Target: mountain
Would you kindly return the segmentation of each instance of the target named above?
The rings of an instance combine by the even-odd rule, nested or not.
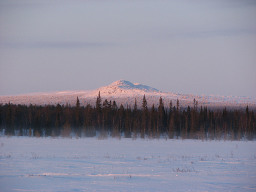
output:
[[[148,93],[153,92],[157,92],[159,93],[160,91],[154,88],[144,85],[136,83],[132,83],[128,81],[124,80],[120,80],[115,82],[107,86],[103,87],[97,90],[101,91],[101,94],[109,95],[116,94],[116,95],[123,94],[132,93],[143,94],[146,92]]]
[[[106,100],[115,100],[118,105],[122,104],[126,107],[127,105],[133,107],[136,98],[138,107],[142,106],[141,105],[143,96],[145,95],[147,100],[148,106],[150,108],[153,104],[157,107],[159,100],[162,96],[165,106],[168,107],[170,102],[175,105],[178,98],[181,107],[194,106],[194,99],[198,102],[198,106],[219,107],[233,107],[237,108],[242,107],[249,106],[252,108],[256,108],[256,98],[243,97],[225,96],[203,96],[188,94],[179,94],[168,92],[163,92],[149,86],[141,84],[136,83],[132,83],[128,81],[123,80],[119,80],[107,86],[101,87],[95,90],[79,91],[66,91],[47,93],[34,93],[25,95],[11,96],[0,96],[0,104],[12,103],[15,104],[23,104],[27,105],[31,104],[42,105],[47,105],[49,104],[54,105],[58,104],[64,105],[66,104],[75,105],[77,96],[79,98],[81,105],[85,105],[89,104],[94,105],[99,92],[102,98],[102,101]]]

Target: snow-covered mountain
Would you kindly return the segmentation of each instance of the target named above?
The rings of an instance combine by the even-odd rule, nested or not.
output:
[[[102,94],[110,95],[114,94],[118,95],[123,94],[131,94],[132,91],[132,94],[136,93],[140,94],[145,92],[149,93],[154,92],[160,92],[160,91],[154,88],[144,85],[137,83],[132,83],[128,81],[124,80],[120,80],[115,82],[107,86],[103,87],[97,90],[101,91]]]
[[[85,105],[89,104],[94,105],[99,92],[103,102],[105,99],[110,100],[115,100],[119,106],[121,103],[125,106],[129,106],[133,107],[136,98],[138,107],[140,107],[142,103],[142,99],[145,94],[149,108],[153,105],[158,106],[159,98],[162,97],[165,105],[167,108],[171,101],[174,106],[178,98],[181,107],[192,106],[195,98],[198,103],[198,106],[219,107],[245,107],[247,104],[251,107],[256,108],[256,98],[227,96],[204,96],[185,94],[177,94],[169,92],[163,92],[149,86],[136,83],[132,83],[128,81],[123,80],[119,80],[107,86],[101,87],[95,90],[81,91],[67,91],[47,93],[34,93],[25,95],[11,96],[0,96],[0,103],[3,104],[8,103],[29,105],[30,104],[42,105],[46,105],[50,104],[55,105],[58,103],[62,105],[68,104],[75,105],[77,96],[79,98],[81,105]]]

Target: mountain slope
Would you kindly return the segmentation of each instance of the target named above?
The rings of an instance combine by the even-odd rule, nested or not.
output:
[[[77,96],[79,98],[81,105],[85,105],[89,104],[94,105],[99,92],[101,96],[103,101],[106,99],[111,100],[115,100],[119,106],[121,103],[125,106],[129,106],[133,107],[136,98],[139,108],[141,105],[143,96],[145,95],[148,103],[148,107],[150,107],[154,104],[157,107],[159,99],[162,96],[165,106],[168,107],[170,102],[174,105],[176,105],[177,98],[180,102],[180,106],[185,107],[189,105],[193,107],[193,103],[194,97],[198,102],[198,106],[219,107],[245,107],[247,104],[251,107],[256,108],[256,98],[241,97],[213,96],[203,96],[184,94],[178,94],[167,92],[162,92],[156,89],[149,86],[136,83],[132,83],[128,81],[123,80],[119,80],[107,86],[102,87],[98,89],[89,91],[67,91],[48,93],[37,93],[24,95],[14,96],[0,96],[0,103],[3,104],[9,103],[18,104],[23,104],[27,105],[31,104],[42,105],[49,105],[47,104],[55,105],[58,103],[62,105],[68,104],[75,105]]]

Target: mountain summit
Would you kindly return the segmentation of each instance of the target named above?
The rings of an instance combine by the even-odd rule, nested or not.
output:
[[[130,81],[122,80],[118,80],[107,86],[102,87],[96,90],[102,92],[100,93],[104,95],[121,94],[125,94],[132,93],[136,94],[151,93],[160,93],[160,91],[156,89],[149,86],[137,83],[131,83]]]

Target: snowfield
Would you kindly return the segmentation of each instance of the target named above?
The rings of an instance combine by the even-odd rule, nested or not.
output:
[[[170,100],[175,107],[177,99],[180,101],[180,107],[194,106],[194,99],[198,100],[198,106],[206,106],[212,108],[218,107],[223,108],[223,107],[232,108],[245,108],[247,105],[251,108],[256,109],[256,98],[245,97],[231,96],[214,96],[186,94],[181,94],[169,92],[163,92],[149,86],[141,84],[136,83],[132,83],[128,81],[123,80],[119,80],[107,86],[101,87],[95,90],[75,91],[65,91],[49,93],[33,93],[25,95],[9,96],[0,96],[0,104],[8,104],[9,102],[13,104],[34,105],[57,105],[58,103],[62,105],[71,104],[69,105],[75,106],[77,97],[78,97],[82,106],[86,106],[88,104],[95,106],[96,99],[100,91],[100,94],[103,102],[106,99],[110,101],[116,101],[117,105],[123,104],[123,106],[131,106],[132,109],[136,98],[139,109],[141,106],[143,97],[145,94],[147,101],[148,107],[152,107],[152,105],[158,106],[159,102],[159,98],[162,97],[165,105],[168,109]]]
[[[169,140],[161,139],[157,140],[139,139],[135,140],[129,139],[114,139],[110,138],[102,140],[95,138],[46,138],[24,137],[0,137],[0,191],[76,191],[240,191],[256,191],[256,141],[210,141],[188,140]]]

